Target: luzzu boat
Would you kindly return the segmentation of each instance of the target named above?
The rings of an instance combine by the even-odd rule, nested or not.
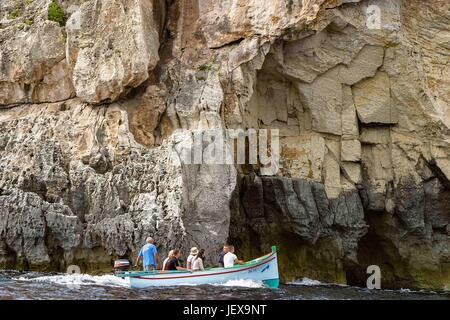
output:
[[[125,271],[115,274],[119,277],[129,279],[132,288],[145,288],[155,286],[198,285],[207,284],[219,284],[234,280],[251,280],[264,283],[267,287],[274,288],[278,288],[279,284],[279,279],[277,253],[276,247],[274,246],[271,253],[243,264],[228,268],[210,268],[203,271],[187,272],[189,271],[162,271],[140,272]]]

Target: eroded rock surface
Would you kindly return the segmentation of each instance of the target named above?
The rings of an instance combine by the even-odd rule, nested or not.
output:
[[[450,287],[450,110],[448,97],[450,21],[448,0],[345,1],[341,0],[279,1],[209,0],[125,1],[113,0],[59,1],[68,18],[65,27],[48,20],[47,10],[51,0],[7,1],[1,3],[0,59],[0,266],[61,270],[74,262],[87,270],[107,268],[115,257],[132,257],[148,234],[154,236],[163,254],[176,246],[186,250],[193,245],[205,247],[211,260],[224,241],[233,241],[246,259],[267,251],[273,243],[280,247],[280,267],[284,281],[306,276],[328,281],[364,285],[367,265],[380,264],[384,287],[411,287],[441,289]],[[280,141],[280,168],[275,176],[264,176],[261,165],[236,165],[181,164],[180,151],[192,148],[191,141],[177,130],[230,129],[279,129]],[[380,26],[373,27],[372,17],[373,4],[380,11]]]
[[[77,12],[73,14],[67,25],[67,59],[69,64],[73,69],[73,81],[77,96],[84,101],[91,103],[109,102],[117,100],[126,90],[137,87],[149,78],[149,73],[156,65],[159,59],[158,52],[159,44],[158,27],[153,17],[154,13],[154,1],[135,0],[126,2],[120,1],[103,0],[83,2]]]
[[[1,31],[0,36],[0,108],[15,105],[27,103],[40,103],[60,101],[68,99],[74,96],[74,88],[70,79],[68,67],[65,61],[65,37],[63,29],[56,22],[48,21],[46,15],[49,1],[35,1],[27,5],[17,1],[5,0],[0,6]]]

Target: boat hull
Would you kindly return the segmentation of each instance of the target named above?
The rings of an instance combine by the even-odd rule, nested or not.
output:
[[[266,286],[273,288],[277,288],[279,284],[279,280],[277,254],[275,252],[260,261],[246,265],[240,266],[236,266],[232,268],[216,268],[203,271],[193,272],[167,272],[137,273],[129,272],[118,276],[129,278],[130,284],[132,288],[145,288],[157,286],[201,285],[206,284],[217,284],[224,283],[235,280],[251,280],[259,282],[263,282]]]

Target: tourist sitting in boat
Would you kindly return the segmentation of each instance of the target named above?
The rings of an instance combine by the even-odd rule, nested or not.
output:
[[[181,266],[179,260],[181,254],[180,250],[176,249],[174,250],[173,251],[173,256],[167,263],[167,270],[171,271],[175,271],[177,270],[182,271],[180,270],[186,271],[190,271],[190,270]]]
[[[167,267],[168,261],[172,258],[173,258],[174,255],[173,254],[174,250],[170,250],[168,254],[168,257],[164,260],[162,268],[162,270],[168,270]]]
[[[234,253],[234,246],[230,245],[229,248],[229,252],[224,255],[224,267],[227,268],[232,267],[236,264],[245,264],[245,262],[241,260],[240,261]]]
[[[226,243],[223,247],[223,251],[220,253],[219,258],[219,265],[220,267],[224,267],[224,257],[229,251],[229,245],[227,244]]]
[[[198,253],[194,258],[192,264],[192,270],[195,271],[204,271],[204,264],[203,264],[205,257],[205,251],[204,249],[200,249],[198,252]]]
[[[198,255],[199,251],[197,247],[194,247],[190,249],[190,254],[187,259],[187,267],[188,269],[192,269],[192,263],[194,258]]]
[[[156,270],[158,261],[157,250],[156,246],[154,245],[154,241],[152,237],[148,237],[146,240],[146,244],[142,247],[136,259],[135,267],[138,267],[141,258],[143,258],[143,267],[144,271],[149,271]]]

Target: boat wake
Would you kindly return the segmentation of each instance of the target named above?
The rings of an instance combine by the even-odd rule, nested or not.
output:
[[[283,286],[278,290],[267,289],[263,283],[253,280],[230,280],[220,284],[167,286],[163,287],[156,287],[146,290],[131,290],[129,282],[113,275],[65,274],[7,271],[0,271],[0,299],[34,300],[39,299],[48,300],[52,299],[63,300],[71,300],[90,299],[95,300],[140,299],[171,300],[186,299],[190,300],[227,299],[231,298],[264,300],[278,299],[287,300],[324,300],[329,299],[338,300],[357,299],[378,300],[403,299],[407,300],[428,299],[446,300],[450,299],[450,292],[437,292],[415,291],[410,289],[392,290],[371,290],[364,288],[331,284],[307,278],[300,279]]]
[[[237,287],[256,288],[265,288],[264,284],[261,282],[256,281],[252,280],[247,280],[241,279],[239,280],[230,280],[224,283],[218,284],[212,284],[215,286],[233,287]]]
[[[129,287],[129,282],[126,280],[117,277],[113,275],[106,275],[96,276],[85,274],[65,274],[63,275],[46,276],[34,277],[20,277],[13,280],[20,281],[37,282],[46,283],[52,283],[61,285],[72,286],[99,286],[122,287]]]
[[[306,278],[302,278],[302,279],[287,283],[287,284],[292,285],[311,286],[323,286],[328,285],[328,284],[320,282],[320,281],[308,278],[304,277]]]
[[[13,280],[27,282],[50,283],[68,286],[98,286],[121,287],[129,287],[129,281],[112,275],[106,275],[96,276],[85,274],[63,274],[59,275],[30,277],[18,277]],[[231,280],[224,283],[211,285],[215,286],[232,287],[255,288],[265,288],[264,284],[261,282],[250,280]],[[194,284],[187,284],[184,286],[198,286]]]

